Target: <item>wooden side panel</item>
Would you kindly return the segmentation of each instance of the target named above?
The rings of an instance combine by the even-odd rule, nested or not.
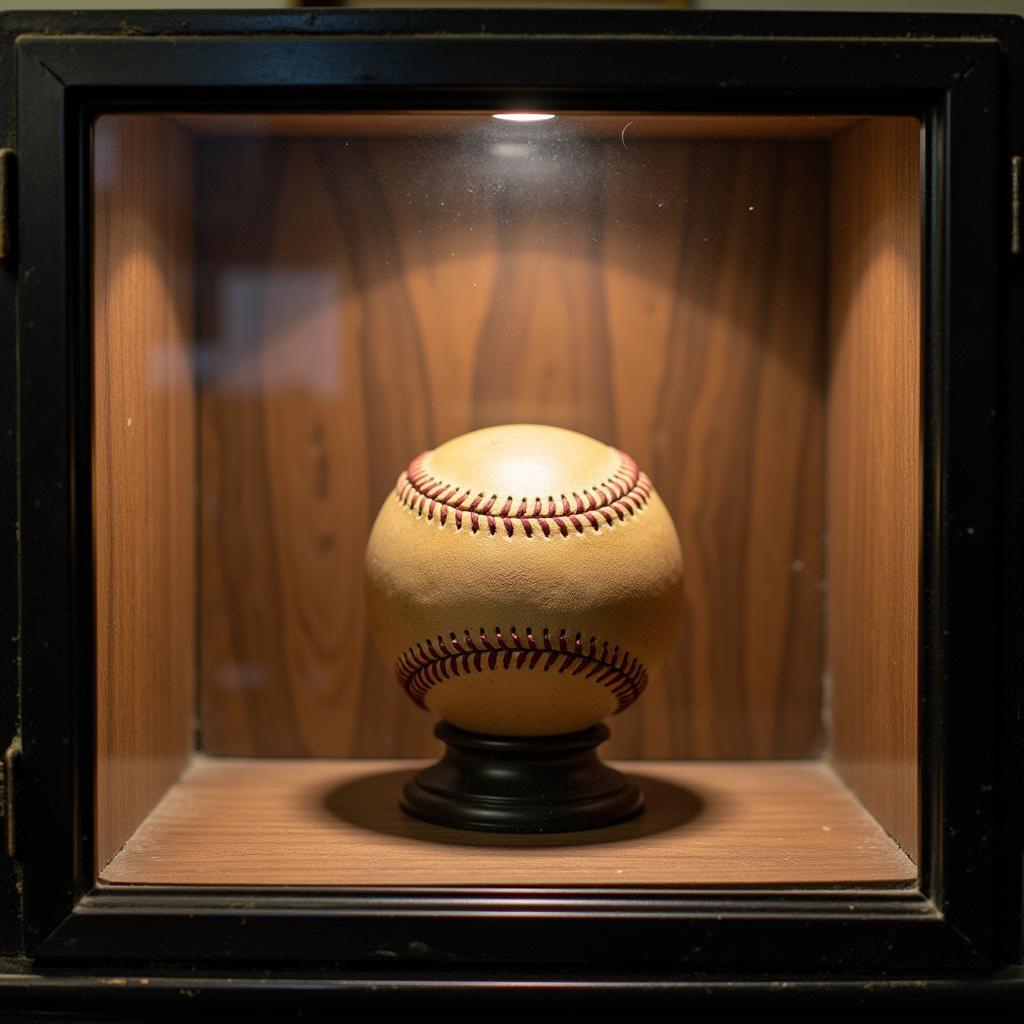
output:
[[[96,570],[97,736],[96,851],[98,868],[106,864],[175,780],[191,752],[195,682],[195,400],[189,349],[193,332],[193,179],[190,142],[181,128],[154,116],[119,116],[102,118],[95,128],[94,267],[94,550]]]
[[[834,143],[831,174],[831,300],[827,438],[828,572],[827,658],[831,685],[832,760],[843,778],[909,854],[916,859],[919,844],[917,750],[918,597],[922,502],[920,433],[921,353],[920,210],[920,125],[913,119],[883,118],[856,127]]]
[[[217,754],[297,756],[421,756],[435,751],[430,719],[408,702],[374,651],[364,626],[361,577],[364,544],[378,507],[413,454],[473,427],[509,421],[546,422],[590,433],[633,453],[648,470],[676,518],[686,558],[687,601],[673,660],[633,711],[615,720],[609,752],[631,757],[801,757],[818,752],[821,743],[822,417],[824,330],[825,144],[816,142],[621,139],[621,128],[601,138],[578,136],[551,150],[533,149],[527,137],[201,139],[200,143],[201,714],[203,747]]]

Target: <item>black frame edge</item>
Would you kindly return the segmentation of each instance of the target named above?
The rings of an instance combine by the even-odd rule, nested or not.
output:
[[[54,778],[55,750],[73,760],[79,757],[79,723],[74,621],[75,595],[73,584],[74,498],[71,492],[75,463],[70,422],[72,326],[66,288],[47,287],[45,267],[71,283],[66,209],[52,197],[67,196],[64,125],[65,84],[43,63],[31,59],[18,48],[17,95],[39,104],[57,121],[59,132],[19,132],[19,161],[33,168],[32,183],[19,189],[19,249],[18,320],[20,434],[18,451],[21,464],[19,505],[21,593],[22,801],[20,848],[23,853],[24,905],[26,949],[37,945],[63,918],[59,908],[83,895],[78,866],[67,858],[81,843],[81,792]],[[47,473],[32,473],[31,459],[42,452],[51,466]]]
[[[543,973],[509,969],[472,972],[444,969],[398,977],[365,972],[262,973],[255,979],[217,972],[199,975],[154,969],[115,975],[73,971],[14,970],[0,962],[0,998],[7,1012],[61,1012],[61,1019],[97,1019],[91,1015],[169,1012],[187,1013],[189,1020],[221,1019],[225,1009],[257,1008],[264,1013],[294,1012],[300,1006],[303,1020],[337,1019],[338,1011],[381,1010],[439,1011],[480,1010],[493,1013],[499,1004],[504,1012],[586,1010],[607,1013],[671,1007],[757,1014],[776,1011],[793,1020],[818,1019],[824,1010],[835,1021],[862,1021],[866,1012],[896,1016],[911,1012],[985,1012],[987,1021],[1017,1019],[1024,996],[1024,974],[1019,967],[987,977],[921,975],[905,978],[838,978],[833,975],[788,976],[758,980],[743,976],[727,980],[699,974],[683,979],[654,973],[642,977],[577,971]]]
[[[757,37],[765,39],[805,39],[817,36],[869,39],[916,40],[999,36],[1009,38],[1018,15],[909,12],[683,11],[541,8],[494,8],[327,8],[299,10],[265,9],[235,10],[198,9],[128,10],[108,9],[83,12],[23,9],[0,12],[0,30],[19,35],[142,37],[151,36],[241,36],[266,35],[321,36],[332,34],[399,35],[463,34],[468,35],[522,34],[527,33],[554,35],[603,34],[615,36],[634,34]]]
[[[5,470],[0,476],[0,579],[6,581],[0,599],[0,636],[3,640],[2,670],[0,674],[0,758],[20,733],[20,595],[21,585],[19,529],[19,420],[17,322],[17,253],[15,248],[0,268],[0,338],[11,339],[11,343],[0,346],[0,464]],[[23,949],[20,869],[17,862],[0,851],[0,954],[14,955]],[[15,92],[12,31],[0,19],[0,146],[15,151]],[[17,811],[16,780],[7,779],[7,801]],[[17,204],[16,181],[8,184],[7,202]]]
[[[1004,963],[1024,962],[1024,915],[1024,682],[1024,453],[1024,253],[1013,253],[1014,217],[1023,215],[1013,209],[1013,187],[1000,189],[1006,195],[999,243],[1002,251],[1012,253],[1001,268],[1002,305],[997,310],[1003,369],[999,377],[997,398],[1001,412],[998,439],[997,531],[1003,547],[996,583],[996,603],[1001,645],[997,653],[1000,677],[1004,682],[995,711],[999,724],[995,787],[995,812],[1001,824],[993,849],[995,945],[997,959]],[[1024,156],[1024,17],[1009,18],[1000,45],[1000,88],[1004,126],[998,162],[999,174],[1012,180],[1012,158]]]

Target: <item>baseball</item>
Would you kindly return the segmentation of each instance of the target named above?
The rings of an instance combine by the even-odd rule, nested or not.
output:
[[[648,478],[628,455],[580,433],[543,425],[507,425],[478,430],[453,439],[414,458],[377,515],[366,552],[366,602],[370,626],[378,646],[411,700],[461,729],[499,736],[548,736],[584,730],[632,705],[668,652],[678,619],[682,594],[682,554],[674,524]]]

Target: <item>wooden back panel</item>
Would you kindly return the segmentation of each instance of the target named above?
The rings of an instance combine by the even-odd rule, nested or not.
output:
[[[196,652],[195,399],[190,352],[194,320],[191,141],[181,127],[153,116],[102,117],[95,128],[94,261],[94,475],[93,479],[97,681],[96,865],[106,865],[182,770],[192,750]]]
[[[826,147],[818,141],[620,139],[617,131],[602,139],[580,137],[545,155],[489,138],[202,138],[198,140],[201,725],[203,749],[216,754],[302,756],[418,756],[435,752],[430,718],[409,703],[374,650],[364,624],[361,577],[364,544],[377,509],[412,456],[462,431],[497,422],[536,421],[578,429],[624,448],[647,469],[676,519],[686,559],[686,601],[673,658],[634,710],[615,721],[609,754],[650,758],[802,757],[821,748],[824,280]]]
[[[919,845],[918,756],[918,601],[922,512],[921,421],[921,319],[920,123],[910,118],[878,118],[852,129],[833,144],[831,183],[830,353],[827,396],[829,573],[827,663],[831,685],[831,755],[840,774],[906,851],[916,859]]]

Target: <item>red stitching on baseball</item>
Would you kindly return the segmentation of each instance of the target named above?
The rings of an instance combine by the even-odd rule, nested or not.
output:
[[[551,537],[553,528],[564,538],[572,531],[580,535],[588,528],[598,532],[602,526],[611,526],[642,510],[652,495],[652,486],[648,477],[640,471],[632,458],[620,452],[621,465],[610,477],[580,492],[547,497],[546,501],[541,497],[517,499],[510,495],[501,500],[498,495],[472,491],[435,478],[422,467],[428,451],[413,460],[397,482],[395,496],[408,508],[431,521],[436,517],[444,527],[450,513],[454,513],[455,529],[462,530],[467,512],[471,531],[475,534],[485,528],[492,537],[502,527],[508,537],[512,537],[518,524],[528,538],[533,537],[537,526],[544,537]]]
[[[610,690],[617,699],[616,715],[628,707],[642,694],[648,683],[647,671],[637,658],[615,646],[610,652],[608,642],[591,637],[586,647],[579,632],[571,641],[563,628],[557,637],[557,648],[553,645],[550,631],[545,627],[539,645],[530,626],[525,632],[525,646],[514,625],[509,632],[510,640],[504,637],[500,627],[495,626],[492,639],[483,626],[476,635],[465,629],[461,638],[452,631],[446,640],[441,634],[436,637],[437,647],[428,639],[409,648],[397,659],[396,672],[399,683],[416,704],[426,709],[425,696],[433,686],[445,679],[496,668],[499,662],[503,668],[535,668],[543,659],[542,670],[546,672],[556,667],[560,675],[572,668],[571,675],[575,676],[588,669],[584,677]]]

